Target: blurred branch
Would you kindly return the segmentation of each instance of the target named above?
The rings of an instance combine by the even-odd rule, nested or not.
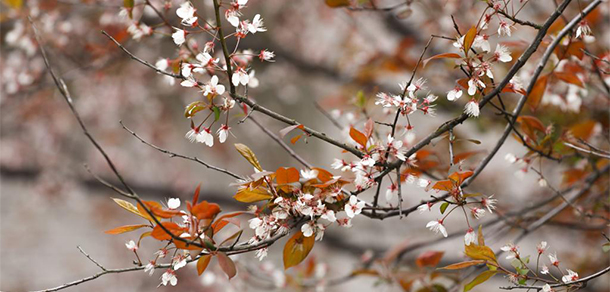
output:
[[[558,284],[550,285],[551,288],[557,288],[570,286],[577,285],[583,285],[582,287],[586,286],[588,282],[609,272],[610,272],[610,265],[604,269],[599,271],[598,272],[588,276],[572,282]],[[512,286],[510,287],[500,287],[500,289],[508,290],[519,289],[533,289],[540,292],[543,288],[542,286]]]

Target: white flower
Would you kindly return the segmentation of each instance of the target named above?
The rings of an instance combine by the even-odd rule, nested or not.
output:
[[[328,210],[320,216],[322,217],[320,218],[327,220],[331,222],[333,222],[337,221],[337,219],[333,210]]]
[[[250,70],[250,72],[248,75],[249,80],[248,85],[250,88],[254,88],[258,87],[259,83],[259,81],[255,76],[255,70]]]
[[[210,83],[207,83],[205,87],[204,96],[212,95],[212,97],[216,95],[221,95],[225,92],[225,88],[223,84],[218,84],[219,80],[217,76],[215,75],[214,75],[209,82]]]
[[[581,20],[583,21],[580,21],[577,27],[576,34],[576,38],[585,37],[591,35],[591,30],[589,26],[588,27],[588,22],[585,20]]]
[[[175,271],[185,266],[186,266],[187,262],[187,257],[181,256],[177,256],[179,257],[175,258],[172,264],[173,266],[173,270]]]
[[[337,219],[337,223],[340,224],[338,225],[346,228],[348,228],[352,227],[351,220],[351,218],[340,218],[342,219]]]
[[[454,101],[458,99],[462,96],[463,92],[462,91],[459,87],[455,87],[454,89],[447,92],[447,100],[452,101]]]
[[[179,46],[183,44],[186,40],[186,36],[187,32],[183,30],[178,29],[177,31],[172,34],[172,37],[175,44]]]
[[[539,186],[542,187],[547,187],[547,185],[548,185],[546,180],[544,178],[540,178],[538,181]]]
[[[180,207],[181,203],[180,199],[178,198],[170,198],[167,203],[168,208],[171,209],[176,209]]]
[[[227,139],[230,128],[228,125],[223,124],[217,131],[217,133],[219,140],[220,143],[224,143],[226,140]]]
[[[424,188],[428,187],[431,183],[431,182],[432,181],[421,178],[419,178],[417,184],[419,187]]]
[[[495,50],[493,58],[502,62],[508,62],[512,61],[512,57],[508,48],[502,45],[498,44]]]
[[[314,232],[314,228],[312,227],[315,222],[316,221],[311,221],[307,223],[306,223],[301,226],[301,231],[305,237],[310,237],[312,236]]]
[[[479,106],[478,102],[474,99],[472,99],[465,105],[464,112],[467,114],[472,117],[478,117],[480,112],[479,110]]]
[[[471,209],[471,211],[472,215],[477,219],[479,219],[484,216],[485,212],[485,210],[481,208],[480,208],[475,207]]]
[[[545,284],[542,288],[542,291],[545,292],[550,292],[554,291],[549,284]]]
[[[144,271],[144,272],[149,274],[151,277],[154,272],[155,262],[153,261],[151,261],[145,266]]]
[[[545,265],[543,265],[540,271],[541,274],[548,274],[549,272],[549,270],[547,266]]]
[[[549,257],[549,261],[550,261],[552,265],[557,266],[559,265],[559,261],[557,257],[556,253],[552,253],[554,254],[549,254],[548,257]]]
[[[248,84],[249,80],[249,76],[247,72],[242,68],[238,68],[235,72],[233,72],[232,78],[232,82],[234,86],[239,86],[240,82],[244,86]]]
[[[265,32],[266,30],[267,29],[263,27],[263,21],[259,14],[256,14],[253,19],[252,22],[247,25],[247,28],[249,32],[253,34],[257,32]]]
[[[185,25],[191,26],[196,22],[198,18],[195,15],[196,10],[189,1],[182,3],[181,6],[176,11],[177,16],[181,18],[182,20],[182,24]]]
[[[261,261],[267,256],[268,252],[268,248],[262,248],[255,251],[255,257],[259,259],[259,261]]]
[[[476,242],[477,238],[477,237],[473,229],[474,228],[470,228],[465,235],[464,239],[465,245],[469,245]]]
[[[162,283],[161,284],[165,286],[169,283],[170,284],[173,286],[175,286],[176,285],[178,280],[176,276],[174,271],[172,269],[169,269],[162,275],[161,279]]]
[[[441,220],[435,220],[427,223],[426,228],[428,228],[436,233],[440,233],[445,237],[449,236],[447,234],[447,232],[445,226],[444,228],[443,221]]]
[[[259,59],[262,61],[274,62],[275,60],[272,59],[276,56],[275,55],[274,52],[265,50],[261,50],[260,54],[259,55]]]
[[[312,170],[300,170],[301,177],[306,180],[309,181],[309,180],[317,178],[319,171],[314,169],[310,169]]]
[[[345,210],[346,214],[349,218],[353,218],[356,215],[360,214],[362,210],[362,209],[365,205],[365,202],[360,200],[355,196],[351,195],[349,201],[345,206]]]
[[[197,140],[199,141],[197,142],[204,143],[208,146],[211,147],[213,146],[214,137],[211,133],[210,129],[204,127],[202,133],[201,131],[202,136],[201,137],[202,141]]]
[[[199,127],[195,128],[193,128],[187,132],[185,136],[191,143],[196,141],[202,143],[203,139],[203,135],[201,132]]]
[[[546,241],[544,241],[540,242],[537,246],[537,250],[539,254],[541,254],[545,252],[545,251],[548,247],[548,245]]]
[[[506,161],[512,164],[516,162],[517,160],[516,156],[515,155],[511,153],[507,153],[504,158],[505,158]]]
[[[421,205],[417,208],[420,213],[423,213],[427,211],[431,211],[431,208],[432,204],[430,203],[426,203]]]
[[[500,248],[502,249],[501,250],[505,252],[509,252],[509,253],[506,257],[506,259],[511,259],[515,258],[519,255],[518,248],[518,247],[511,243],[508,244]]]
[[[487,208],[490,213],[494,213],[492,211],[496,208],[495,205],[497,203],[497,199],[493,199],[493,195],[489,196],[491,197],[483,197],[481,201],[481,204],[482,206]]]
[[[391,201],[396,196],[398,192],[398,188],[396,184],[392,184],[387,188],[385,196],[387,202]]]
[[[155,67],[160,70],[163,71],[164,71],[168,68],[169,64],[169,63],[168,59],[162,58],[155,63]]]
[[[127,248],[128,249],[134,252],[137,251],[138,247],[136,243],[132,240],[131,240],[125,244]]]
[[[562,278],[562,282],[567,283],[577,281],[579,278],[578,274],[575,272],[569,269],[567,269],[568,275],[564,275]]]
[[[501,35],[511,36],[511,29],[510,25],[506,22],[502,20],[501,19],[498,29],[498,35],[503,36]]]
[[[181,85],[181,86],[189,88],[197,86],[198,84],[194,79],[190,78],[186,79],[180,83]]]
[[[475,37],[475,38],[472,45],[475,48],[479,48],[483,51],[485,52],[489,52],[490,50],[490,45],[488,41],[488,36],[486,35],[479,35]]]

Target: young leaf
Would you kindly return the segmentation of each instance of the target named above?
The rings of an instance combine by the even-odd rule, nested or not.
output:
[[[296,168],[293,167],[289,168],[279,167],[276,171],[276,180],[277,184],[281,185],[296,182],[298,182],[300,177],[299,172]]]
[[[144,224],[141,224],[137,225],[129,225],[117,227],[113,229],[104,232],[107,234],[120,234],[136,230],[140,228],[148,226],[149,225]]]
[[[196,189],[193,196],[192,204],[195,205],[197,204],[199,198],[201,183],[196,187]]]
[[[489,247],[485,246],[480,246],[472,244],[465,246],[465,251],[466,255],[473,259],[478,260],[487,260],[493,262],[497,262],[495,255],[495,254]]]
[[[214,218],[217,214],[221,212],[220,206],[214,203],[208,203],[207,201],[203,201],[199,203],[192,207],[191,212],[196,218],[200,220],[205,219],[210,219]]]
[[[189,118],[193,117],[196,113],[201,111],[207,108],[207,106],[204,102],[200,101],[195,101],[186,106],[185,109],[184,116],[187,118]]]
[[[420,254],[416,260],[416,262],[417,266],[421,268],[427,266],[434,267],[439,263],[442,258],[444,254],[444,252],[434,251],[427,251],[421,254]]]
[[[584,84],[582,82],[577,76],[576,74],[569,72],[556,72],[554,73],[553,73],[557,78],[567,83],[571,84],[584,88]]]
[[[261,172],[263,170],[258,160],[255,155],[248,146],[245,145],[240,143],[238,143],[234,145],[238,152],[249,162],[257,169]]]
[[[482,264],[486,262],[483,260],[471,260],[473,261],[468,261],[452,264],[438,269],[441,269],[454,270],[466,268],[472,266]]]
[[[172,236],[165,231],[160,225],[158,225],[153,228],[151,235],[155,239],[163,241],[164,240],[168,240],[172,239]],[[163,226],[175,236],[179,236],[184,232],[184,228],[180,227],[180,226],[173,222],[162,222],[161,225]]]
[[[214,106],[212,109],[214,113],[214,121],[218,121],[218,120],[220,117],[220,109],[218,107]]]
[[[482,225],[479,225],[478,232],[478,245],[481,246],[485,246],[485,243],[483,234],[482,229]]]
[[[475,26],[472,26],[468,31],[464,37],[464,49],[466,56],[472,45],[477,33],[476,28]]]
[[[234,199],[240,202],[247,203],[251,203],[259,201],[266,200],[273,198],[273,196],[266,190],[257,188],[253,189],[247,188],[242,188],[234,195]]]
[[[449,205],[449,203],[448,202],[444,202],[441,206],[440,208],[441,214],[444,214],[446,210]]]
[[[234,263],[224,252],[218,252],[217,257],[219,265],[228,277],[229,279],[233,278],[236,274],[237,273],[235,264]]]
[[[148,219],[148,217],[144,216],[134,205],[127,201],[121,199],[115,198],[113,198],[111,199],[121,207],[126,210],[139,216],[143,218]]]
[[[474,280],[464,286],[464,292],[470,291],[471,289],[480,284],[486,281],[490,278],[496,274],[496,271],[489,271],[489,270],[483,272],[477,276]]]
[[[298,231],[288,240],[284,248],[283,252],[283,256],[284,268],[287,269],[293,266],[297,265],[305,259],[314,246],[315,240],[315,236],[305,237],[301,231]]]
[[[366,147],[367,141],[368,140],[364,134],[352,127],[351,126],[349,134],[351,138],[363,147],[367,148]]]
[[[203,255],[198,259],[197,264],[197,269],[198,275],[201,275],[205,270],[209,264],[212,257],[211,255]]]
[[[439,54],[426,59],[423,62],[423,67],[425,67],[429,61],[437,59],[448,58],[460,58],[462,57],[458,54],[454,53],[442,53],[444,54]]]
[[[544,93],[546,89],[548,79],[548,75],[547,75],[540,77],[535,84],[532,90],[529,94],[526,102],[529,106],[532,111],[535,111],[539,105],[542,99]]]

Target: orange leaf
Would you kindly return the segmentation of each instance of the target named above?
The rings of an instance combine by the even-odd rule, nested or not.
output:
[[[578,139],[587,140],[588,140],[593,133],[594,128],[596,124],[597,123],[593,120],[587,120],[587,121],[577,124],[571,127],[570,126],[570,131],[573,136]]]
[[[559,79],[567,83],[571,84],[584,88],[584,84],[582,82],[577,76],[576,74],[567,72],[555,72],[554,75],[555,76]]]
[[[448,180],[442,180],[444,181],[439,181],[434,184],[432,188],[433,189],[437,190],[450,192],[452,191],[454,187],[454,183],[452,181]]]
[[[131,203],[122,199],[112,198],[114,202],[124,209],[130,212],[146,219],[149,219],[149,217],[145,216],[147,214],[142,214],[138,209],[138,208]]]
[[[193,199],[192,202],[193,205],[197,204],[200,192],[201,182],[197,187],[194,193]]]
[[[439,54],[426,59],[423,62],[423,66],[425,67],[429,61],[437,59],[448,58],[460,58],[462,57],[458,54],[454,53],[442,53],[444,54]]]
[[[523,124],[527,124],[528,126],[541,132],[545,132],[546,130],[542,122],[537,118],[533,116],[519,116],[516,121]]]
[[[366,148],[367,140],[368,140],[364,134],[352,127],[350,129],[350,137],[359,144],[363,147]]]
[[[478,260],[487,260],[496,263],[496,259],[495,254],[489,247],[485,246],[480,246],[472,244],[465,246],[465,251],[466,255],[473,259]]]
[[[434,251],[427,251],[421,254],[420,254],[416,260],[416,262],[417,266],[421,268],[427,266],[433,267],[437,265],[440,261],[444,254],[444,252]]]
[[[455,183],[455,185],[460,185],[468,178],[473,175],[473,171],[466,171],[464,172],[456,172],[452,173],[449,177],[449,179]]]
[[[454,270],[466,268],[472,266],[482,264],[486,262],[483,260],[474,260],[472,261],[468,261],[452,264],[438,269],[441,269]]]
[[[242,188],[238,190],[238,191],[235,196],[234,194],[234,199],[240,202],[247,203],[251,203],[259,201],[266,200],[273,198],[273,197],[268,191],[264,189],[258,188],[251,189],[246,187],[247,188]]]
[[[535,111],[539,105],[541,101],[547,85],[548,75],[539,78],[535,84],[532,90],[529,94],[526,101],[532,111]]]
[[[193,206],[191,212],[196,218],[200,220],[205,219],[210,219],[214,218],[217,214],[221,212],[221,210],[218,204],[212,203],[208,203],[207,201],[203,201]]]
[[[235,264],[234,263],[224,252],[218,252],[217,257],[219,265],[228,277],[229,279],[233,278],[236,274],[237,273]]]
[[[291,144],[295,144],[302,136],[303,135],[298,135],[290,139]]]
[[[201,275],[205,270],[209,264],[212,257],[211,255],[203,255],[198,259],[197,264],[197,269],[198,275]]]
[[[236,211],[238,212],[227,213],[223,215],[216,219],[214,223],[210,226],[213,230],[214,235],[228,224],[234,222],[230,221],[226,220],[226,219],[241,215],[247,212],[244,211]]]
[[[298,182],[300,177],[299,175],[299,171],[295,168],[293,167],[289,168],[279,167],[276,171],[276,180],[277,184],[281,185],[296,182]]]
[[[172,239],[172,236],[165,231],[160,225],[158,225],[153,228],[151,235],[152,237],[158,240],[168,240]],[[162,222],[161,225],[165,227],[172,234],[177,237],[178,237],[184,232],[184,228],[180,227],[180,226],[173,222]]]
[[[453,161],[454,159],[453,163],[456,164],[470,157],[483,152],[485,151],[468,151],[470,152],[466,152],[455,155]]]
[[[320,181],[325,182],[329,181],[333,179],[333,174],[324,169],[316,167],[311,168],[318,171],[318,175],[317,177]]]
[[[325,0],[326,5],[333,8],[336,8],[350,5],[350,1],[348,0]]]
[[[305,237],[301,231],[298,231],[288,240],[284,248],[283,253],[283,259],[285,270],[300,263],[305,259],[314,246],[315,240],[315,236]]]
[[[110,234],[120,234],[136,230],[140,228],[148,226],[149,225],[144,224],[141,224],[137,225],[129,225],[117,227],[113,229],[106,231],[105,232],[105,233]]]
[[[472,45],[477,33],[476,28],[475,26],[472,26],[468,31],[464,37],[464,49],[466,56]]]

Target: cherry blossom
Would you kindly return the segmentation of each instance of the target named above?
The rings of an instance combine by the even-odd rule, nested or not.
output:
[[[586,20],[581,20],[583,21],[580,21],[577,27],[576,34],[576,38],[583,38],[587,36],[591,35],[591,30]]]
[[[188,26],[194,26],[198,19],[195,15],[196,10],[189,1],[182,3],[181,5],[176,11],[177,16],[181,18],[182,20],[182,24]]]
[[[265,50],[261,50],[260,54],[258,56],[261,61],[275,62],[276,61],[272,59],[275,57],[275,53],[271,51]]]
[[[493,199],[493,196],[495,195],[492,195],[488,197],[483,197],[481,200],[481,204],[484,208],[485,206],[489,212],[492,213],[495,208],[495,204],[497,203],[497,199]]]
[[[579,275],[575,272],[569,269],[567,269],[568,275],[564,275],[562,278],[562,282],[567,283],[573,282],[578,280],[579,279]]]
[[[489,36],[488,36],[484,34],[482,35],[477,35],[474,40],[472,45],[475,49],[476,48],[480,49],[485,52],[489,52],[490,50],[490,45],[488,41]]]
[[[179,29],[178,29],[172,34],[172,38],[175,44],[179,46],[183,44],[186,40],[186,38],[187,32],[183,30]]]
[[[145,266],[144,271],[144,272],[149,274],[151,277],[154,272],[155,265],[155,261],[149,261],[149,263]]]
[[[168,269],[162,274],[161,281],[162,281],[160,285],[167,286],[168,283],[174,286],[177,284],[178,280],[174,271],[175,270],[169,269]]]
[[[346,215],[350,218],[355,218],[353,217],[361,213],[362,209],[365,205],[365,202],[360,200],[355,196],[351,195],[353,196],[350,196],[349,201],[345,206],[345,211]]]
[[[446,229],[443,224],[443,220],[435,220],[427,223],[426,228],[428,228],[432,231],[436,233],[440,233],[445,237],[449,236],[448,235]]]
[[[466,105],[464,109],[464,112],[470,116],[473,117],[478,117],[480,112],[479,111],[479,106],[478,102],[474,99],[471,99]]]
[[[455,101],[459,99],[461,97],[463,92],[462,91],[459,87],[456,87],[448,92],[447,93],[447,100],[451,101]]]
[[[512,56],[511,56],[509,51],[508,48],[502,45],[498,44],[495,50],[493,59],[496,60],[498,60],[505,63],[508,62],[512,61]]]
[[[267,29],[263,27],[263,21],[259,14],[256,14],[253,19],[251,23],[248,23],[247,28],[250,33],[254,34],[257,32],[263,32],[267,31]]]
[[[554,291],[549,284],[545,284],[542,288],[542,291],[545,292],[550,292]]]
[[[510,25],[506,22],[502,20],[501,20],[499,24],[498,31],[498,35],[503,36],[501,35],[511,36],[511,29]]]
[[[179,198],[170,198],[167,203],[168,208],[172,209],[176,209],[180,207],[181,203]]]
[[[226,140],[230,132],[230,128],[228,125],[224,124],[222,124],[220,128],[217,131],[218,138],[220,143],[224,143]]]
[[[544,253],[545,251],[548,247],[548,245],[546,241],[544,241],[540,242],[537,246],[537,252],[540,254]]]
[[[559,265],[559,261],[557,257],[556,253],[553,253],[548,255],[549,260],[552,265],[558,267]]]
[[[469,245],[476,242],[477,238],[477,237],[473,229],[474,228],[469,228],[469,229],[465,235],[464,240],[465,245]]]
[[[238,68],[235,72],[233,72],[232,78],[232,82],[234,86],[239,86],[240,82],[243,86],[247,85],[250,80],[248,73],[242,68]]]
[[[203,95],[205,96],[209,96],[213,97],[217,95],[221,95],[225,92],[225,88],[223,84],[218,84],[219,80],[217,76],[215,74],[205,86],[205,89]]]
[[[134,252],[138,250],[138,247],[136,243],[132,240],[131,240],[124,245],[128,248],[126,249],[128,249]]]

